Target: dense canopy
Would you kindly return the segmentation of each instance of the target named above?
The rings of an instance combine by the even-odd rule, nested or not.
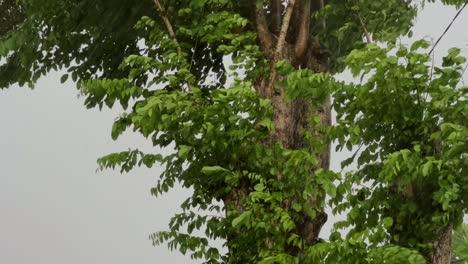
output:
[[[140,1],[0,0],[0,89],[15,83],[33,85],[38,78],[53,70],[65,70],[62,80],[71,79],[86,98],[86,107],[111,107],[118,102],[125,110],[114,123],[111,136],[115,139],[128,128],[148,138],[154,146],[170,146],[176,148],[173,154],[144,153],[137,149],[111,154],[99,159],[100,168],[120,168],[123,173],[137,166],[164,166],[165,170],[151,193],[161,196],[178,182],[194,191],[181,206],[182,212],[174,216],[167,231],[150,235],[155,244],[168,242],[169,247],[211,263],[418,263],[445,264],[450,261],[452,226],[459,226],[468,209],[468,130],[465,123],[468,119],[467,88],[460,83],[466,61],[456,48],[449,50],[441,65],[433,65],[428,50],[432,44],[418,39],[408,47],[397,43],[401,36],[411,37],[413,21],[426,1],[384,0],[238,0],[150,0]],[[358,170],[342,173],[329,170],[330,144],[337,141],[337,151],[347,148],[356,152],[342,166],[357,162]],[[336,213],[347,212],[347,219],[337,223],[330,238],[319,238],[321,227],[327,221],[326,204]],[[346,69],[362,79],[356,83],[337,81],[333,75]],[[209,244],[212,239],[224,239],[227,253]],[[444,0],[443,3],[460,7],[467,4],[461,0]],[[337,124],[331,125],[331,110],[337,111]]]

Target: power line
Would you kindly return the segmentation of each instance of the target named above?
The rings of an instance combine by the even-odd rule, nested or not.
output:
[[[463,4],[463,5],[458,11],[445,30],[433,46],[428,54],[431,55],[435,48],[448,31],[450,29],[454,22],[463,10],[468,4],[468,0]]]

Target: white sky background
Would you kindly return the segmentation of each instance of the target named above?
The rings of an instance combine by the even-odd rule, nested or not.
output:
[[[155,183],[161,170],[136,170],[128,174],[121,175],[117,172],[96,173],[96,159],[102,155],[137,147],[143,150],[152,151],[150,143],[137,134],[127,133],[115,142],[111,140],[110,133],[113,120],[119,114],[119,109],[99,111],[95,109],[87,110],[83,105],[83,98],[77,98],[77,91],[72,83],[59,84],[60,74],[51,74],[46,78],[41,79],[34,90],[16,87],[0,91],[0,263],[11,264],[57,264],[62,263],[75,264],[174,263],[198,263],[175,252],[169,252],[165,246],[153,247],[148,237],[151,232],[166,229],[170,217],[178,210],[180,202],[189,194],[187,190],[177,189],[158,199],[151,196],[149,190]],[[435,40],[443,31],[455,14],[455,9],[438,5],[428,5],[422,13],[414,30],[414,39],[430,35]],[[439,59],[449,47],[460,47],[464,54],[468,56],[468,9],[463,12],[434,52]],[[342,155],[337,154],[332,161],[333,168],[338,170]],[[322,236],[327,238],[330,225],[326,225]]]

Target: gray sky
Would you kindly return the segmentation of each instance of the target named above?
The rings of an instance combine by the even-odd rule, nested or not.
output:
[[[127,133],[116,142],[111,140],[110,132],[113,121],[120,109],[98,111],[85,109],[82,98],[77,98],[77,92],[72,83],[61,85],[58,81],[61,75],[56,73],[40,80],[34,90],[16,87],[0,91],[0,263],[11,264],[52,264],[67,263],[71,264],[126,263],[197,263],[175,252],[169,252],[165,246],[153,247],[147,236],[154,231],[166,229],[169,219],[178,209],[179,204],[188,194],[188,190],[178,189],[158,199],[151,196],[149,190],[155,183],[160,171],[139,169],[124,175],[110,171],[96,173],[96,159],[105,154],[137,147],[148,151],[152,151],[149,143],[137,134]],[[415,28],[415,38],[426,36],[439,37],[455,13],[455,9],[436,5],[429,5],[421,15]],[[461,48],[464,54],[468,56],[468,11],[466,9],[436,49],[436,57],[440,57],[447,48],[456,46]],[[336,155],[332,163],[336,170],[342,155]],[[323,233],[326,238],[330,227],[328,223]]]

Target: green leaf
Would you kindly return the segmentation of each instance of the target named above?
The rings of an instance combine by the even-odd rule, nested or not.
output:
[[[298,203],[294,203],[292,206],[292,207],[296,212],[300,212],[302,209],[302,205]]]
[[[222,173],[228,172],[230,171],[222,167],[218,166],[204,166],[201,171],[203,174],[208,175],[212,175]]]
[[[65,74],[61,76],[60,81],[61,83],[65,83],[67,80],[69,76],[69,74]]]
[[[187,158],[188,154],[192,149],[192,147],[190,146],[184,145],[180,145],[179,148],[178,155],[179,157],[184,159]]]
[[[246,223],[249,217],[250,217],[251,213],[250,211],[246,211],[244,212],[233,220],[232,222],[232,226],[234,227],[238,227],[239,225],[244,224],[245,221]]]
[[[267,118],[266,118],[262,120],[261,120],[259,124],[259,125],[264,127],[268,129],[269,130],[273,130],[273,124],[271,119]]]
[[[393,224],[393,218],[391,217],[385,217],[382,221],[384,225],[386,228],[390,228]]]
[[[433,162],[429,161],[425,163],[424,164],[422,168],[422,172],[423,176],[428,176],[432,167],[432,163]]]
[[[254,186],[254,190],[255,190],[259,192],[263,192],[265,189],[265,187],[263,183],[260,183]]]

